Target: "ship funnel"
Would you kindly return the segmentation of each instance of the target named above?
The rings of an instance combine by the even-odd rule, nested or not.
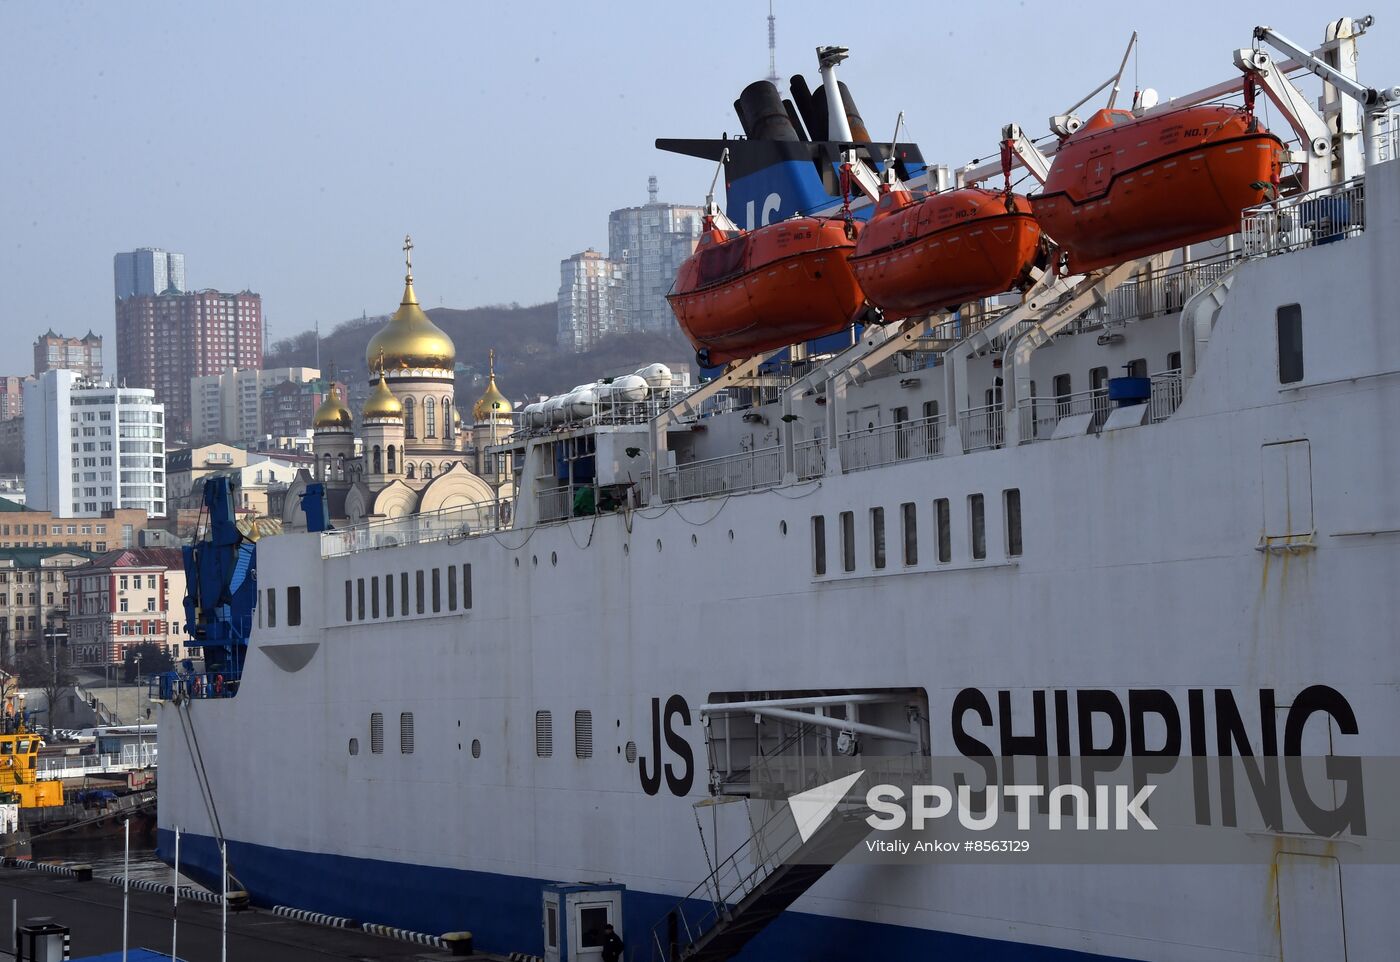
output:
[[[777,89],[767,79],[749,84],[741,93],[735,106],[746,135],[752,140],[787,141],[797,141],[801,139],[794,127]]]

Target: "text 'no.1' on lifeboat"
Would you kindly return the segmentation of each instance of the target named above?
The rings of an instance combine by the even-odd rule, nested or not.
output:
[[[1009,291],[1025,278],[1037,257],[1041,234],[1026,197],[974,187],[966,187],[918,198],[901,188],[880,195],[873,218],[861,232],[852,261],[856,276],[870,303],[880,308],[888,319],[920,315]]]
[[[1270,186],[1278,182],[1283,146],[1278,137],[1259,125],[1250,111],[1223,105],[1203,105],[1139,117],[1125,110],[1101,110],[1061,144],[1041,193],[1031,196],[1032,208],[1044,231],[1066,252],[1072,274],[1224,236],[1238,230],[1241,211],[1264,201]]]
[[[716,365],[836,332],[849,325],[865,300],[847,259],[855,245],[855,226],[838,219],[796,217],[752,231],[725,231],[713,228],[702,233],[696,251],[680,266],[673,289],[667,298],[683,331],[693,344],[703,364]]]

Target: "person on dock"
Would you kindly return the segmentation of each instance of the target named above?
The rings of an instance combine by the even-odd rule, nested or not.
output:
[[[605,962],[617,962],[621,959],[625,947],[623,941],[616,933],[614,927],[608,923],[604,928],[604,940],[602,946],[602,957]]]

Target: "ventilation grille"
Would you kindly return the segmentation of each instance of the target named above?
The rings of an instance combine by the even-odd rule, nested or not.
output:
[[[576,758],[585,759],[593,757],[593,727],[591,711],[585,710],[577,710],[574,717],[575,733],[575,748]]]
[[[375,712],[371,714],[370,730],[371,752],[375,754],[382,754],[384,749],[383,746],[383,714]]]
[[[401,754],[412,754],[414,750],[414,719],[412,713],[400,713],[400,748]]]
[[[544,758],[552,757],[553,747],[552,714],[546,710],[536,711],[535,735],[536,739],[536,751],[537,757]]]
[[[635,763],[637,759],[637,747],[634,741],[627,741],[625,748],[625,755],[626,761],[630,764]]]

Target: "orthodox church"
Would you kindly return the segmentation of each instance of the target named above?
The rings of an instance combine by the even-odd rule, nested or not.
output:
[[[492,352],[488,387],[470,410],[470,426],[464,425],[454,395],[455,344],[421,309],[414,289],[411,263],[412,241],[406,237],[404,247],[406,268],[405,287],[400,307],[368,344],[365,358],[372,389],[357,422],[345,402],[334,389],[313,416],[314,472],[302,471],[288,489],[282,517],[289,526],[301,521],[300,496],[312,480],[325,483],[331,518],[342,523],[400,517],[477,503],[511,500],[513,492],[511,465],[486,451],[513,432],[512,405],[497,387]]]

